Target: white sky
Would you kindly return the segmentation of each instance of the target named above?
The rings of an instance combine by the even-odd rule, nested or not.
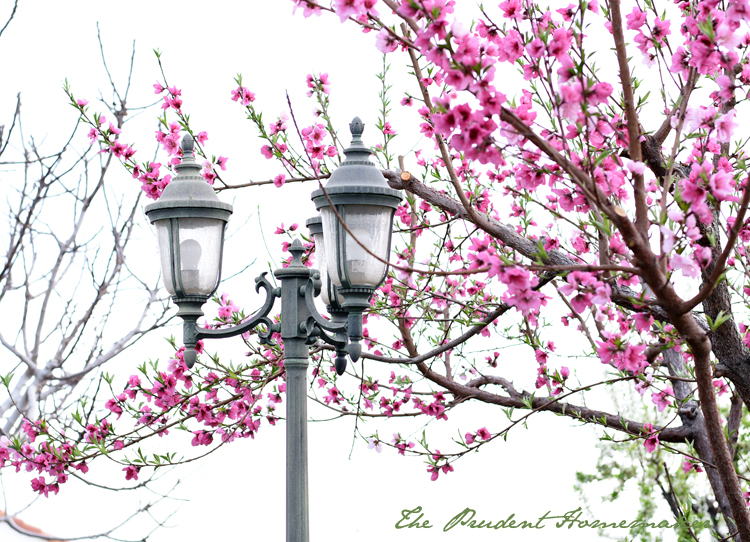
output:
[[[333,116],[345,135],[349,120],[358,114],[367,125],[364,141],[374,144],[378,83],[375,77],[382,57],[374,47],[374,37],[327,15],[309,21],[293,15],[291,1],[148,2],[137,0],[125,3],[38,1],[21,0],[16,18],[0,40],[0,123],[10,121],[16,93],[21,91],[25,116],[24,133],[42,139],[51,151],[67,135],[76,117],[60,87],[66,77],[79,98],[88,98],[93,106],[100,90],[109,97],[95,32],[99,22],[112,77],[124,87],[132,41],[136,40],[136,62],[129,104],[140,107],[154,100],[151,85],[160,77],[152,48],[161,49],[168,82],[183,89],[184,108],[195,128],[209,132],[208,152],[230,157],[225,177],[234,183],[271,178],[280,171],[258,153],[261,143],[238,105],[229,99],[235,73],[243,72],[246,86],[257,94],[256,106],[271,119],[287,107],[284,91],[288,90],[302,127],[312,121],[312,103],[304,97],[306,73],[328,72],[331,78]],[[357,440],[351,453],[353,420],[309,424],[311,540],[354,537],[358,540],[462,540],[467,530],[441,531],[446,521],[467,506],[477,509],[478,517],[497,522],[513,513],[517,519],[535,520],[550,509],[556,516],[583,505],[573,488],[576,470],[592,473],[598,457],[596,431],[547,414],[532,418],[528,430],[512,430],[507,442],[497,441],[457,463],[456,471],[432,483],[420,459],[405,459],[387,450],[379,455]],[[264,426],[255,440],[236,442],[200,462],[191,464],[166,477],[165,484],[184,478],[175,496],[187,501],[169,504],[178,511],[154,537],[154,541],[222,539],[233,540],[283,540],[284,523],[284,424],[272,429]],[[277,262],[279,239],[271,234],[279,223],[303,222],[315,213],[308,196],[315,186],[299,185],[222,194],[235,205],[226,255],[225,276],[229,276],[257,258],[258,264],[220,288],[251,312],[259,301],[249,286],[269,259],[260,237],[261,228]],[[137,498],[88,489],[71,481],[57,497],[40,500],[20,517],[56,536],[78,536],[104,529],[130,512]],[[430,423],[430,442],[451,448],[450,437],[485,426],[493,432],[504,426],[505,415],[489,406],[475,406],[453,411],[448,422]],[[168,356],[162,336],[181,331],[176,327],[154,335],[116,361],[109,370],[126,379],[145,358]],[[496,540],[499,536],[530,540],[599,540],[595,530],[558,530],[548,521],[544,530],[520,533],[471,532],[474,540]],[[124,140],[135,143],[141,160],[154,153],[155,112],[147,112],[125,128]],[[634,520],[638,504],[635,491],[614,504],[600,504],[596,493],[589,497],[600,520]],[[11,513],[23,507],[33,498],[28,475],[2,474]],[[435,529],[394,529],[401,510],[421,505]],[[401,123],[400,152],[405,153],[419,141],[415,110]],[[188,435],[175,432],[159,443],[162,450],[191,452]],[[421,426],[395,422],[375,426],[384,438],[399,430],[404,434]],[[414,83],[400,75],[391,100],[396,111],[405,84],[415,94]],[[112,172],[111,180],[136,191],[139,185],[124,170]],[[1,541],[27,540],[0,523]],[[405,56],[392,55],[392,73],[404,73]],[[93,463],[91,479],[107,481],[106,467]],[[526,359],[505,350],[502,359],[509,368]],[[222,347],[227,356],[244,354],[238,341]],[[144,220],[144,250],[155,251]],[[0,22],[13,2],[0,0]],[[311,404],[311,416],[321,418],[327,413]],[[667,510],[661,507],[655,519],[672,519]],[[144,261],[144,269],[155,277],[156,267]]]

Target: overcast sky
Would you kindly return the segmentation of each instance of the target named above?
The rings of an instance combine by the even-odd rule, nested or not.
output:
[[[96,97],[110,95],[97,40],[98,22],[113,80],[124,87],[133,39],[136,47],[130,106],[143,106],[155,100],[151,84],[161,79],[152,49],[160,49],[169,83],[183,89],[184,108],[196,129],[209,132],[208,152],[230,157],[225,177],[233,183],[270,179],[281,171],[259,154],[261,144],[239,106],[229,99],[235,74],[241,72],[249,89],[257,94],[256,106],[271,118],[286,110],[286,90],[302,123],[311,123],[313,103],[305,97],[306,74],[328,72],[332,87],[332,113],[342,132],[356,114],[366,122],[365,143],[373,142],[378,106],[378,82],[375,75],[383,59],[374,46],[374,38],[330,15],[308,20],[293,14],[291,1],[146,2],[20,0],[17,15],[0,40],[0,124],[11,118],[16,93],[21,92],[25,117],[24,132],[55,150],[77,118],[61,88],[66,77],[77,95],[97,107]],[[432,483],[420,459],[400,457],[386,449],[380,455],[358,440],[352,445],[354,420],[310,424],[310,501],[312,541],[343,539],[369,540],[463,540],[468,532],[457,529],[444,533],[441,526],[466,507],[476,508],[479,518],[495,522],[510,517],[534,522],[547,511],[556,516],[584,505],[573,489],[576,471],[595,472],[597,431],[546,414],[533,417],[527,429],[514,429],[506,442],[497,441],[457,463],[455,471]],[[177,511],[151,540],[282,540],[284,528],[284,426],[263,427],[255,440],[237,441],[204,460],[166,474],[164,486],[183,480],[173,495],[183,500],[169,503],[158,512]],[[226,276],[257,259],[257,263],[242,276],[221,287],[250,312],[260,302],[250,287],[256,274],[267,268],[269,258],[260,233],[278,262],[278,239],[271,234],[279,223],[302,223],[315,212],[309,198],[313,185],[289,185],[280,190],[270,187],[221,195],[235,205],[227,251]],[[72,480],[56,497],[42,498],[20,517],[52,534],[75,537],[105,529],[137,507],[137,496],[96,491]],[[452,412],[449,420],[429,423],[430,442],[450,445],[456,434],[486,426],[495,432],[504,425],[504,414],[487,406],[468,407]],[[114,363],[109,370],[126,379],[144,359],[169,355],[162,337],[182,333],[176,327],[154,335]],[[472,540],[496,540],[501,537],[529,540],[599,540],[595,531],[559,530],[549,521],[544,530],[523,533],[471,532]],[[125,140],[134,143],[144,159],[155,151],[156,110],[142,114],[126,126]],[[589,497],[600,521],[635,520],[637,493],[629,492],[623,503],[601,504],[598,492]],[[27,475],[6,471],[2,475],[10,513],[23,508],[33,497]],[[399,115],[399,152],[404,154],[420,143],[415,110]],[[402,510],[422,506],[434,529],[394,529]],[[394,110],[404,88],[417,92],[405,69],[406,56],[395,54],[389,59],[394,68]],[[371,424],[386,438],[396,431],[419,437],[422,422]],[[175,432],[158,444],[165,450],[190,452],[188,435]],[[123,168],[111,180],[139,188]],[[91,466],[91,479],[107,481],[107,467]],[[0,540],[25,540],[0,523]],[[245,350],[238,340],[222,350],[239,358]],[[509,367],[528,361],[507,350],[504,360]],[[0,24],[13,2],[0,0]],[[328,413],[311,406],[311,417],[321,419]],[[656,519],[672,519],[665,508],[660,508]]]

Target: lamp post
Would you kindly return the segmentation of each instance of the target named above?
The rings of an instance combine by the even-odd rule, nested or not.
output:
[[[188,133],[181,142],[183,162],[176,166],[178,173],[156,202],[145,206],[146,215],[156,229],[165,286],[178,306],[178,316],[183,317],[184,360],[191,369],[197,358],[195,347],[198,340],[229,337],[241,334],[262,324],[266,328],[259,331],[260,344],[273,344],[272,333],[279,333],[283,342],[287,390],[286,471],[286,542],[309,542],[307,447],[307,372],[310,346],[321,340],[333,346],[336,352],[335,367],[340,376],[345,370],[347,353],[354,362],[361,354],[362,318],[374,292],[387,275],[393,215],[401,199],[400,191],[389,188],[381,173],[369,159],[371,153],[360,140],[365,125],[356,117],[350,126],[353,138],[351,146],[345,150],[346,159],[333,173],[326,187],[313,191],[312,198],[322,215],[308,220],[307,224],[319,250],[321,271],[305,267],[301,260],[305,250],[298,238],[290,246],[292,261],[288,267],[273,272],[282,285],[275,289],[262,273],[256,280],[256,291],[264,288],[266,298],[261,308],[243,323],[223,329],[209,329],[198,326],[197,321],[203,315],[202,306],[216,290],[220,281],[224,229],[232,211],[232,205],[221,202],[202,177],[194,156],[194,141]],[[324,318],[315,308],[314,299],[320,293],[328,308],[331,319]],[[277,298],[281,298],[280,323],[268,318]]]

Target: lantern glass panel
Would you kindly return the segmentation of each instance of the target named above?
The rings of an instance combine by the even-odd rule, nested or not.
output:
[[[377,288],[386,275],[386,264],[369,254],[338,222],[337,218],[330,207],[323,207],[321,210],[325,239],[338,241],[338,249],[332,245],[327,251],[327,264],[330,279],[336,286],[355,287],[366,287]],[[393,209],[377,205],[348,204],[339,206],[339,213],[343,215],[348,227],[361,243],[383,260],[387,261],[391,234]],[[342,268],[345,261],[346,269]]]
[[[326,306],[330,306],[331,302],[332,290],[333,286],[330,281],[327,263],[327,255],[324,235],[322,232],[313,235],[315,241],[318,264],[321,280],[321,299]],[[336,294],[336,300],[340,306],[344,300],[340,294]]]
[[[175,246],[174,253],[170,255],[169,228],[170,220],[159,220],[155,222],[159,247],[162,274],[165,287],[171,295],[177,295],[179,283],[174,285],[171,269],[171,261],[174,257],[176,265],[178,249],[183,292],[186,295],[211,295],[217,286],[222,256],[221,251],[225,221],[213,218],[178,218],[179,248]],[[177,237],[172,241],[177,244]]]

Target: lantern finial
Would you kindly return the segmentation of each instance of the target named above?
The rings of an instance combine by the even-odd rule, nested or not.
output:
[[[361,137],[364,130],[365,125],[359,117],[355,117],[349,125],[352,138],[350,146],[343,151],[347,159],[340,165],[351,166],[351,165],[366,166],[375,166],[375,164],[369,161],[369,157],[372,155],[372,151],[365,145]],[[381,178],[383,176],[378,174]]]
[[[350,124],[350,131],[352,135],[354,140],[358,140],[361,137],[364,130],[364,124],[358,116],[353,119],[353,120]]]
[[[299,239],[295,237],[288,251],[292,253],[292,262],[290,262],[290,266],[303,266],[302,257],[306,251],[306,250]]]
[[[191,134],[187,133],[183,138],[181,142],[181,147],[183,154],[183,159],[187,158],[194,159],[194,139]]]
[[[178,174],[173,180],[184,180],[188,178],[197,180],[199,179],[203,180],[200,174],[201,166],[196,162],[194,154],[195,142],[193,137],[189,132],[181,139],[180,147],[183,155],[180,163],[175,165],[175,168]]]

